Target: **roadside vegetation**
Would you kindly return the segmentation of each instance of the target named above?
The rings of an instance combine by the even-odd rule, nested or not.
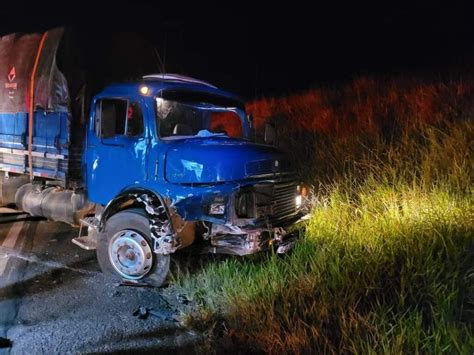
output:
[[[473,193],[474,81],[450,80],[380,79],[361,78],[337,87],[317,89],[283,98],[263,99],[247,104],[254,116],[258,131],[262,130],[265,122],[273,122],[277,127],[279,145],[289,153],[302,180],[313,187],[312,215],[299,243],[292,253],[283,257],[269,254],[246,258],[228,258],[221,262],[211,263],[191,273],[183,272],[176,277],[176,286],[191,300],[194,307],[183,315],[184,322],[207,331],[209,349],[215,349],[216,342],[235,351],[299,353],[453,353],[472,354],[474,350],[474,206]]]

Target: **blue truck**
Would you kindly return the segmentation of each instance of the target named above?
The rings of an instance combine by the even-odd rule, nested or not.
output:
[[[206,252],[245,255],[272,248],[281,254],[290,249],[296,238],[287,230],[303,217],[302,192],[284,155],[271,145],[272,129],[266,131],[266,142],[258,145],[254,140],[252,122],[241,99],[206,82],[185,76],[173,74],[146,75],[136,80],[107,85],[96,93],[86,102],[77,99],[81,89],[72,90],[71,79],[58,66],[57,52],[64,35],[64,29],[54,29],[42,33],[10,34],[0,38],[0,75],[3,80],[0,97],[0,169],[2,176],[0,188],[0,204],[55,221],[60,221],[79,227],[79,234],[72,242],[85,249],[95,250],[101,269],[112,276],[158,286],[164,283],[169,270],[171,254],[192,244],[198,245]]]

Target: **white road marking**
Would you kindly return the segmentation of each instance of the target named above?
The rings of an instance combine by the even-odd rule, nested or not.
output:
[[[63,269],[71,271],[80,273],[86,275],[97,275],[102,273],[98,271],[88,270],[80,268],[71,267],[63,263],[58,262],[54,261],[41,259],[32,253],[28,253],[22,252],[16,250],[8,249],[0,245],[0,258],[13,258],[25,261],[29,263],[35,263],[40,265],[45,266],[51,269]]]
[[[11,249],[15,249],[14,248],[19,236],[23,229],[24,223],[24,221],[20,221],[14,223],[9,231],[7,236],[4,241],[2,245],[3,247]],[[8,254],[4,255],[4,257],[0,259],[0,276],[3,276],[4,273],[9,260],[10,260],[10,256]]]
[[[12,208],[4,207],[0,207],[0,214],[22,214],[23,212]]]

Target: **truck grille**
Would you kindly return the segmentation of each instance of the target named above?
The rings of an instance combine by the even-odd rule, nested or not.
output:
[[[289,182],[274,184],[273,201],[273,212],[270,218],[270,222],[273,224],[292,216],[296,213],[296,184],[292,181]]]
[[[292,181],[273,183],[264,183],[255,185],[253,193],[254,194],[255,214],[257,222],[265,225],[269,223],[274,226],[281,226],[285,224],[285,222],[295,216],[296,212],[296,203],[295,199],[296,195],[296,184]]]
[[[237,218],[252,219],[256,226],[266,226],[271,225],[275,227],[282,227],[288,224],[297,216],[296,201],[296,183],[291,180],[277,182],[269,181],[263,181],[259,183],[241,188],[235,197],[235,210]]]

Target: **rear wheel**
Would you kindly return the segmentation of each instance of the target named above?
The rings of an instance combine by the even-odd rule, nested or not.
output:
[[[152,240],[150,232],[149,221],[144,211],[134,209],[119,212],[109,218],[107,221],[103,232],[99,233],[97,249],[97,256],[99,264],[103,272],[111,275],[114,277],[129,280],[137,280],[155,286],[161,286],[165,281],[170,268],[170,255],[154,254]]]

